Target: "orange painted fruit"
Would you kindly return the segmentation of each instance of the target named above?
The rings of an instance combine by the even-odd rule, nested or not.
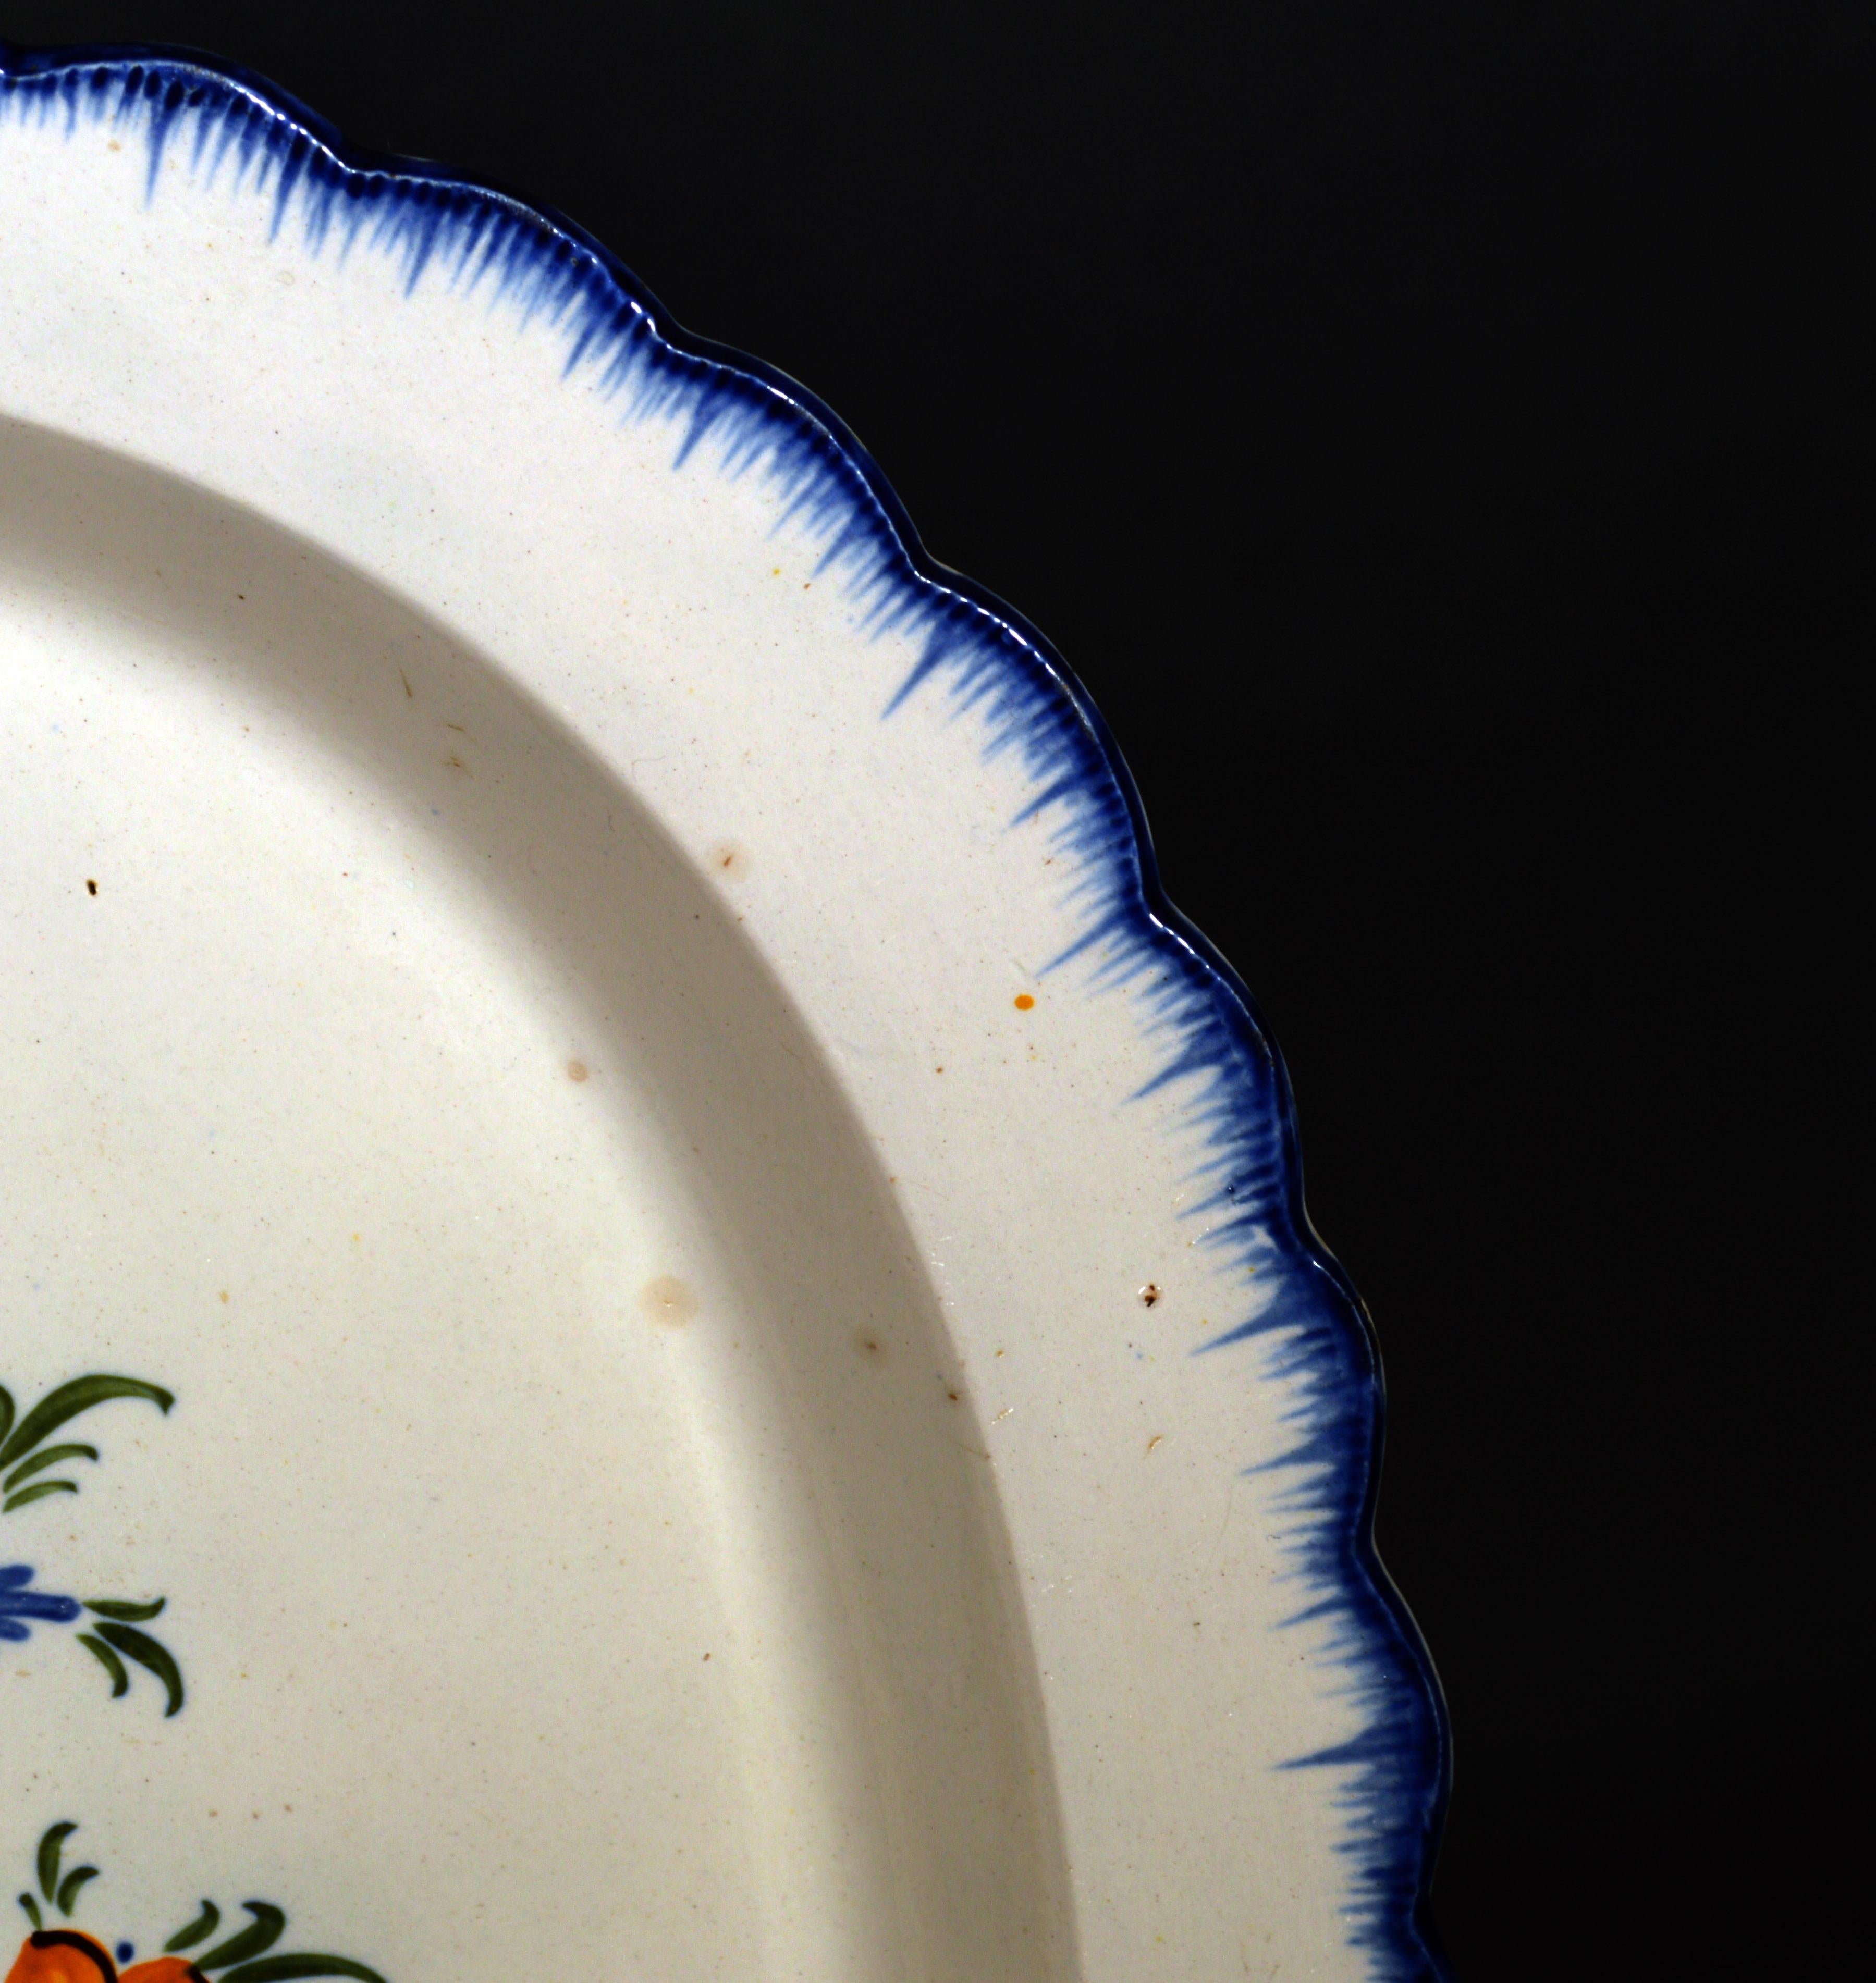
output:
[[[119,1983],[118,1973],[108,1949],[93,1938],[73,1929],[48,1929],[34,1932],[26,1938],[5,1983]]]
[[[176,1955],[165,1955],[137,1964],[120,1972],[117,1983],[207,1983],[202,1975],[186,1958]]]

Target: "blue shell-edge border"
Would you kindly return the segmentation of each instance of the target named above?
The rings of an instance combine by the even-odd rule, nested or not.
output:
[[[1025,817],[1064,807],[1086,921],[1075,951],[1095,951],[1104,982],[1149,975],[1156,1032],[1175,1044],[1156,1083],[1199,1082],[1209,1211],[1224,1215],[1210,1236],[1279,1294],[1204,1350],[1257,1336],[1269,1344],[1271,1371],[1299,1383],[1305,1399],[1295,1446],[1284,1458],[1297,1580],[1313,1597],[1296,1617],[1332,1620],[1335,1650],[1366,1722],[1354,1740],[1286,1765],[1345,1768],[1343,1843],[1356,1873],[1348,1932],[1383,1976],[1416,1981],[1446,1975],[1427,1919],[1427,1897],[1449,1785],[1450,1743],[1444,1704],[1424,1643],[1376,1556],[1372,1530],[1384,1407],[1378,1349],[1360,1298],[1306,1222],[1292,1095],[1282,1062],[1242,981],[1164,896],[1135,784],[1099,711],[1046,639],[995,597],[930,559],[889,484],[854,434],[811,393],[761,362],[684,333],[616,257],[558,214],[464,173],[366,153],[266,80],[216,59],[145,45],[24,51],[0,42],[0,113],[142,124],[153,196],[169,139],[182,119],[195,123],[198,165],[212,128],[216,151],[274,189],[278,225],[296,192],[305,202],[309,248],[316,253],[329,230],[403,256],[410,288],[438,258],[517,295],[528,317],[546,314],[570,337],[567,371],[597,365],[608,389],[629,390],[635,408],[688,415],[682,459],[712,432],[744,464],[761,456],[828,543],[824,560],[867,600],[870,620],[921,636],[923,656],[886,713],[935,677],[984,718],[995,750],[1020,750],[1036,786]]]

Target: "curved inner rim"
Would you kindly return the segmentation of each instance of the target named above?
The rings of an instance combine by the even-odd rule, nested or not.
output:
[[[18,1388],[119,1366],[177,1390],[170,1421],[109,1426],[114,1450],[55,1524],[11,1517],[5,1554],[171,1593],[172,1636],[192,1684],[186,1713],[139,1734],[161,1752],[133,1799],[111,1760],[137,1701],[110,1702],[55,1632],[32,1649],[32,1713],[0,1715],[7,1756],[112,1842],[115,1904],[160,1909],[218,1878],[299,1878],[333,1945],[405,1975],[556,1959],[623,1971],[684,1948],[700,1974],[1038,1977],[1067,1957],[1033,1677],[988,1482],[944,1379],[948,1349],[923,1268],[831,1075],[722,902],[609,771],[446,628],[247,511],[101,451],[12,424],[0,429],[0,634],[10,705],[6,1254],[19,1284],[3,1377]],[[269,1811],[231,1864],[191,1811],[226,1804]]]

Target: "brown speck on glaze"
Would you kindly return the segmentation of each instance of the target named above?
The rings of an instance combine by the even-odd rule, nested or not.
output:
[[[1139,1290],[1140,1298],[1144,1306],[1149,1308],[1155,1305],[1162,1298],[1162,1291],[1157,1284],[1149,1282]]]
[[[746,878],[750,871],[751,862],[747,851],[735,842],[726,841],[713,846],[707,858],[711,869],[727,880],[741,880]]]
[[[230,1299],[229,1290],[223,1289],[219,1292],[219,1300],[224,1305],[229,1304]]]
[[[640,1296],[641,1306],[650,1320],[669,1326],[682,1326],[697,1313],[700,1304],[694,1291],[678,1277],[666,1275],[655,1278],[646,1285]]]
[[[414,699],[414,691],[407,674],[400,669],[400,679],[407,699]]]
[[[1016,995],[1013,1002],[1016,1010],[1026,1012],[1034,1008],[1036,1001],[1033,996],[1027,993]]]
[[[467,774],[468,767],[458,755],[453,752],[446,756],[442,761],[446,767]]]
[[[855,1345],[860,1353],[871,1361],[882,1362],[886,1354],[884,1346],[878,1336],[871,1332],[862,1329],[856,1333]]]
[[[1146,1444],[1145,1453],[1149,1456],[1163,1440],[1164,1435],[1156,1435],[1151,1438]]]
[[[590,1078],[590,1070],[584,1062],[577,1058],[570,1059],[567,1063],[566,1072],[568,1078],[576,1083],[584,1083]]]
[[[95,879],[88,878],[85,884],[88,893],[90,896],[95,897],[99,891],[99,885]]]

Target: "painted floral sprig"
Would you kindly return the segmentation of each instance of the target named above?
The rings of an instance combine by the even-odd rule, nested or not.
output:
[[[54,1467],[99,1460],[99,1449],[85,1443],[64,1443],[48,1447],[42,1443],[72,1420],[106,1401],[123,1399],[147,1399],[166,1415],[175,1401],[172,1393],[145,1381],[114,1375],[94,1374],[73,1379],[52,1389],[15,1423],[16,1407],[10,1391],[0,1387],[0,1516],[54,1495],[80,1491],[76,1480],[42,1480],[36,1477]]]
[[[162,1683],[166,1694],[166,1718],[179,1712],[185,1702],[185,1686],[178,1662],[161,1642],[139,1627],[162,1613],[166,1598],[142,1602],[109,1599],[82,1600],[30,1588],[35,1572],[30,1564],[0,1565],[0,1640],[22,1641],[30,1638],[32,1624],[71,1624],[89,1611],[97,1622],[76,1637],[111,1677],[112,1699],[125,1696],[131,1684],[126,1659],[145,1668]]]
[[[131,1688],[130,1665],[140,1666],[154,1676],[165,1689],[166,1717],[180,1711],[186,1690],[179,1664],[162,1641],[141,1628],[162,1613],[167,1600],[135,1600],[103,1597],[86,1600],[31,1587],[35,1572],[30,1564],[0,1565],[0,1640],[25,1641],[34,1624],[70,1624],[90,1613],[89,1627],[75,1636],[111,1681],[112,1698],[122,1698]],[[55,1386],[21,1417],[10,1391],[0,1386],[0,1517],[56,1495],[79,1493],[76,1479],[42,1476],[100,1459],[98,1447],[69,1440],[46,1443],[72,1420],[107,1402],[125,1399],[150,1402],[166,1415],[175,1401],[173,1393],[146,1381],[114,1374],[92,1373]]]
[[[206,1899],[196,1916],[165,1942],[162,1955],[120,1970],[118,1965],[133,1963],[135,1945],[121,1941],[112,1948],[83,1930],[47,1924],[46,1908],[69,1921],[82,1892],[99,1870],[89,1864],[65,1870],[64,1844],[78,1826],[65,1820],[50,1827],[41,1838],[35,1863],[39,1894],[21,1893],[18,1903],[32,1926],[5,1983],[301,1983],[301,1979],[344,1977],[360,1983],[386,1983],[379,1972],[349,1958],[316,1952],[273,1953],[287,1921],[284,1911],[268,1901],[244,1901],[249,1922],[196,1956],[186,1953],[213,1937],[222,1923],[222,1910]]]

